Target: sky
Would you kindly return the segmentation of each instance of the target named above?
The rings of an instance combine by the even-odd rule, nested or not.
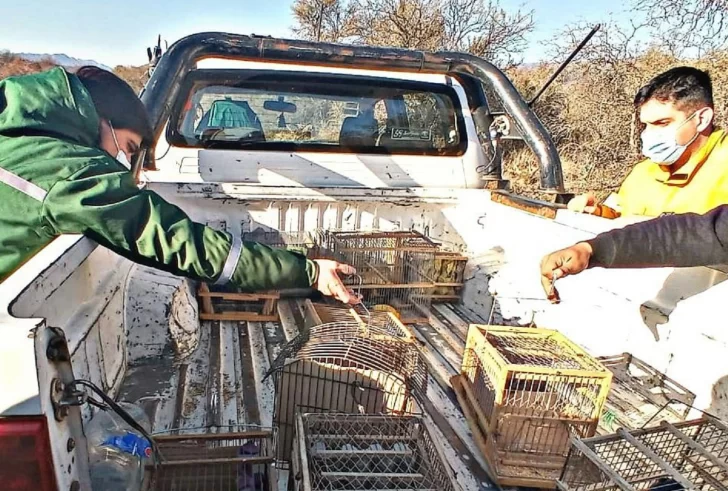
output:
[[[292,37],[291,27],[295,24],[290,7],[292,0],[215,0],[211,2],[203,0],[65,0],[59,3],[48,0],[0,1],[0,11],[3,17],[0,27],[0,51],[56,54],[61,53],[81,59],[90,59],[109,66],[123,65],[141,65],[147,62],[146,47],[155,42],[158,33],[170,43],[188,34],[211,30],[248,34],[271,35],[275,37]],[[608,18],[610,13],[621,14],[618,0],[500,0],[503,7],[533,9],[536,27],[530,38],[530,45],[525,55],[525,62],[536,62],[545,55],[543,42],[569,23],[580,21],[595,22]]]

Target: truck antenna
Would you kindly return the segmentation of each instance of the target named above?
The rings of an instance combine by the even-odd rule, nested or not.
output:
[[[548,88],[567,66],[584,47],[599,30],[601,28],[601,24],[596,24],[587,35],[568,57],[560,65],[531,100],[528,104],[530,108],[538,99]]]

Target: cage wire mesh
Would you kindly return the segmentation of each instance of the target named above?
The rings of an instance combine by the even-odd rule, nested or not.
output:
[[[295,485],[296,491],[351,490],[427,490],[450,491],[455,489],[451,472],[440,448],[432,436],[423,419],[416,417],[357,415],[347,414],[320,413],[318,414],[298,414],[294,463],[295,475],[300,476]]]
[[[329,231],[323,237],[326,251],[336,259],[354,266],[363,280],[362,286],[357,284],[357,279],[351,278],[348,284],[362,287],[365,302],[374,305],[379,304],[393,306],[406,321],[427,317],[431,304],[431,298],[435,284],[435,255],[438,248],[429,238],[415,231],[370,232],[353,232]]]
[[[286,468],[290,461],[296,413],[301,412],[326,412],[403,415],[416,414],[419,410],[415,400],[422,400],[427,390],[428,376],[427,367],[409,334],[393,322],[382,325],[373,318],[366,317],[366,322],[332,322],[305,329],[295,338],[285,345],[266,376],[273,375],[275,391],[273,424],[278,428],[279,435],[276,456],[279,465]]]
[[[599,434],[611,434],[621,427],[627,429],[640,429],[659,411],[661,418],[673,423],[685,421],[695,400],[695,394],[665,374],[629,353],[597,358],[613,375],[612,385],[603,411],[598,430]]]
[[[531,478],[544,485],[551,484],[556,480],[568,454],[572,436],[589,437],[594,435],[611,380],[611,373],[596,360],[555,331],[543,329],[526,329],[473,325],[470,330],[464,355],[462,371],[465,376],[465,389],[477,416],[479,425],[486,436],[487,457],[503,485]]]
[[[199,429],[171,430],[152,436],[160,449],[161,460],[156,467],[148,466],[147,470],[151,476],[149,489],[155,491],[195,491],[199,490],[222,491],[266,491],[273,490],[274,478],[271,467],[274,460],[275,431],[273,429],[242,425],[200,428]]]
[[[706,415],[701,419],[675,424],[663,421],[659,427],[629,431],[620,428],[617,434],[574,441],[562,475],[558,485],[559,489],[592,491],[609,490],[631,490],[674,491],[682,489],[719,490],[728,489],[728,429],[724,423]]]

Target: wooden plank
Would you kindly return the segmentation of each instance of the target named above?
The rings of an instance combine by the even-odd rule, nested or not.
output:
[[[460,375],[455,375],[450,379],[450,383],[455,393],[461,409],[471,431],[474,442],[487,462],[489,453],[487,449],[486,441],[476,418],[473,414],[467,396],[464,392],[462,382],[465,378]],[[497,475],[493,470],[491,462],[488,462],[484,469],[493,482],[498,482]]]
[[[287,343],[291,341],[299,335],[299,329],[290,302],[287,300],[277,302],[277,307],[278,313]]]
[[[431,294],[433,295],[413,295],[409,298],[424,298],[434,300],[448,300],[457,301],[461,300],[461,296],[458,295]],[[438,284],[435,285],[438,286]]]
[[[271,427],[273,418],[275,389],[272,377],[269,377],[264,380],[264,376],[270,369],[270,361],[267,349],[267,344],[262,325],[257,322],[247,322],[247,333],[249,337],[254,372],[254,376],[261,426],[266,427]]]
[[[462,339],[457,336],[450,328],[439,320],[436,315],[432,315],[428,323],[444,340],[455,352],[462,359],[465,348],[465,344]]]
[[[502,459],[501,461],[502,465],[509,466],[524,468],[531,468],[548,470],[559,471],[563,469],[564,465],[563,463],[547,462],[529,461]]]
[[[404,324],[409,325],[422,324],[426,324],[428,320],[427,318],[419,317],[404,317],[399,320]]]
[[[550,480],[534,478],[520,477],[500,477],[499,482],[500,486],[548,489],[556,489],[556,484],[554,480]]]
[[[236,321],[267,322],[274,322],[278,321],[278,315],[264,315],[252,312],[233,312],[229,311],[213,314],[200,314],[200,319],[203,320]]]
[[[471,383],[464,375],[460,380],[460,383],[470,403],[476,414],[478,422],[484,434],[487,436],[492,432],[490,428],[491,424],[488,420],[487,416],[484,414],[475,396]],[[495,425],[495,421],[493,421],[493,425]]]
[[[220,298],[228,300],[253,301],[272,299],[276,300],[280,298],[280,293],[247,293],[225,292],[211,292],[206,284],[202,283],[206,289],[204,292],[201,285],[198,296],[205,298]]]
[[[435,259],[451,261],[457,261],[466,262],[470,259],[466,256],[456,253],[449,252],[443,251],[439,251],[435,253]]]
[[[266,299],[263,306],[262,313],[264,315],[272,315],[275,309],[275,307],[277,303],[277,299]]]
[[[198,290],[198,296],[201,297],[202,309],[203,313],[208,314],[213,314],[215,313],[212,301],[209,297],[210,292],[209,287],[206,283],[201,283]]]

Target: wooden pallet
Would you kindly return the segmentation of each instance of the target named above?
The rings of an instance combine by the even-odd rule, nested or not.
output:
[[[236,321],[265,322],[277,322],[279,318],[277,304],[280,297],[280,292],[239,293],[235,292],[211,291],[207,284],[201,283],[197,293],[201,309],[199,320]]]

